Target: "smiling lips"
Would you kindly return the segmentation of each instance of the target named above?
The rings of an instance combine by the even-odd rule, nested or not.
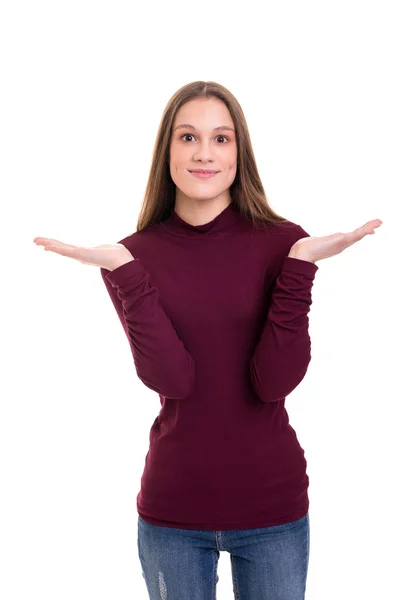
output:
[[[192,170],[194,171],[189,171],[191,174],[199,178],[210,178],[214,176],[218,173],[218,171],[200,170]]]

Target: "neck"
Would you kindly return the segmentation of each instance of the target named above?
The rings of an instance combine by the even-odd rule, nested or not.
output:
[[[175,201],[174,212],[182,219],[188,223],[195,226],[202,225],[210,222],[222,212],[226,208],[231,204],[231,198],[224,198],[209,200],[197,200],[183,199],[181,200],[177,197]]]

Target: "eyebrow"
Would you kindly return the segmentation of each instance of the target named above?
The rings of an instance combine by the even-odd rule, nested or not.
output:
[[[228,130],[235,132],[235,131],[232,127],[226,126],[219,126],[215,128],[214,127],[213,131],[217,131]],[[176,127],[175,127],[174,131],[181,128],[185,128],[195,130],[197,129],[192,125],[188,124],[181,124]]]

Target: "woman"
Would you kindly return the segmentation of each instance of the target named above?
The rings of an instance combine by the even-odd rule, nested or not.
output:
[[[69,245],[45,237],[33,241],[49,250],[98,267],[129,342],[139,379],[160,396],[161,409],[150,430],[150,443],[137,499],[139,556],[150,599],[210,600],[216,597],[217,567],[220,551],[230,552],[235,597],[245,600],[304,600],[309,556],[309,513],[307,462],[285,408],[285,399],[304,378],[311,358],[308,316],[317,261],[338,254],[382,224],[378,218],[351,232],[313,238],[300,226],[276,214],[269,205],[256,166],[246,121],[238,101],[227,89],[217,83],[199,81],[180,88],[168,102],[159,127],[148,184],[136,231],[116,244],[88,248]]]

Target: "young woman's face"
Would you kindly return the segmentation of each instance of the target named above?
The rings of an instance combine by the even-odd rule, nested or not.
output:
[[[216,198],[224,195],[230,198],[229,189],[235,179],[237,168],[237,147],[233,121],[225,104],[216,98],[206,99],[202,98],[189,101],[177,112],[172,130],[170,148],[170,170],[171,176],[176,186],[176,194],[190,199],[206,200]],[[194,169],[219,171],[216,175],[209,178],[199,178],[189,172]]]

